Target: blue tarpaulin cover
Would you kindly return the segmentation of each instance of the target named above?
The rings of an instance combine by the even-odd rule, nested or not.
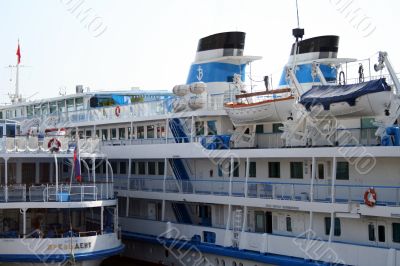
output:
[[[324,110],[329,110],[330,104],[334,103],[343,102],[347,102],[350,106],[354,106],[357,98],[364,95],[378,92],[387,91],[391,90],[390,86],[387,84],[384,78],[380,79],[357,84],[347,85],[330,85],[312,86],[312,88],[301,96],[300,102],[308,111],[312,106],[321,105],[324,107]]]

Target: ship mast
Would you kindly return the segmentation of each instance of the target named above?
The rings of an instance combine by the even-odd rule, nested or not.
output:
[[[10,93],[9,95],[12,104],[23,101],[22,100],[22,98],[19,92],[19,71],[21,59],[21,54],[19,41],[18,39],[18,44],[16,53],[17,57],[17,62],[15,66],[11,65],[8,67],[12,68],[16,67],[16,73],[15,86],[15,90],[14,94]]]

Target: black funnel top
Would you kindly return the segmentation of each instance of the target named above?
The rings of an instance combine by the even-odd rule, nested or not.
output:
[[[339,36],[331,35],[328,35],[324,36],[320,36],[304,40],[298,42],[298,48],[299,54],[302,54],[316,52],[338,52],[339,44]],[[295,54],[294,53],[294,50],[295,44],[293,44],[292,47],[291,51],[291,55]]]
[[[243,32],[223,32],[225,33],[220,33],[208,36],[203,38],[199,40],[197,50],[197,52],[216,49],[244,49],[245,43],[245,33]]]

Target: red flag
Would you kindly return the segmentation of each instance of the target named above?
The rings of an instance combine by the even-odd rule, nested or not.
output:
[[[21,55],[19,41],[18,43],[18,47],[16,53],[18,60],[18,64],[20,64],[21,59]]]

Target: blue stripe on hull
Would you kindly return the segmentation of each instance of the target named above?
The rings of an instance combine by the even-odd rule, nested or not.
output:
[[[302,65],[298,65],[296,68],[296,76],[300,84],[301,83],[305,83],[320,82],[320,80],[317,76],[313,81],[312,74],[312,64],[304,64]],[[337,77],[337,70],[328,65],[322,65],[321,63],[320,68],[322,73],[327,81],[335,81]],[[286,66],[283,71],[280,79],[279,86],[283,86],[288,85],[288,83],[286,79]]]
[[[0,254],[0,262],[22,262],[43,263],[47,263],[62,262],[66,261],[70,258],[70,254],[55,254],[51,255],[47,254],[39,254],[35,255],[27,254]],[[123,244],[116,248],[99,251],[85,253],[75,254],[74,259],[76,261],[80,261],[93,260],[100,259],[119,254],[124,250],[125,246]]]
[[[308,260],[300,258],[266,253],[264,254],[258,252],[247,250],[241,250],[229,247],[224,247],[216,245],[204,243],[161,238],[158,240],[156,236],[147,235],[123,231],[123,238],[126,239],[137,240],[159,245],[164,244],[167,246],[173,246],[173,248],[188,250],[189,249],[193,250],[194,245],[197,249],[197,250],[202,252],[212,254],[228,257],[276,265],[290,265],[301,266],[330,265],[329,263],[317,261]],[[338,266],[340,264],[333,264]]]
[[[234,74],[240,74],[243,82],[245,79],[245,70],[246,64],[239,65],[226,63],[214,62],[199,64],[192,64],[189,73],[187,80],[187,85],[192,83],[201,81],[206,83],[213,82],[232,82],[232,77],[233,79]]]

